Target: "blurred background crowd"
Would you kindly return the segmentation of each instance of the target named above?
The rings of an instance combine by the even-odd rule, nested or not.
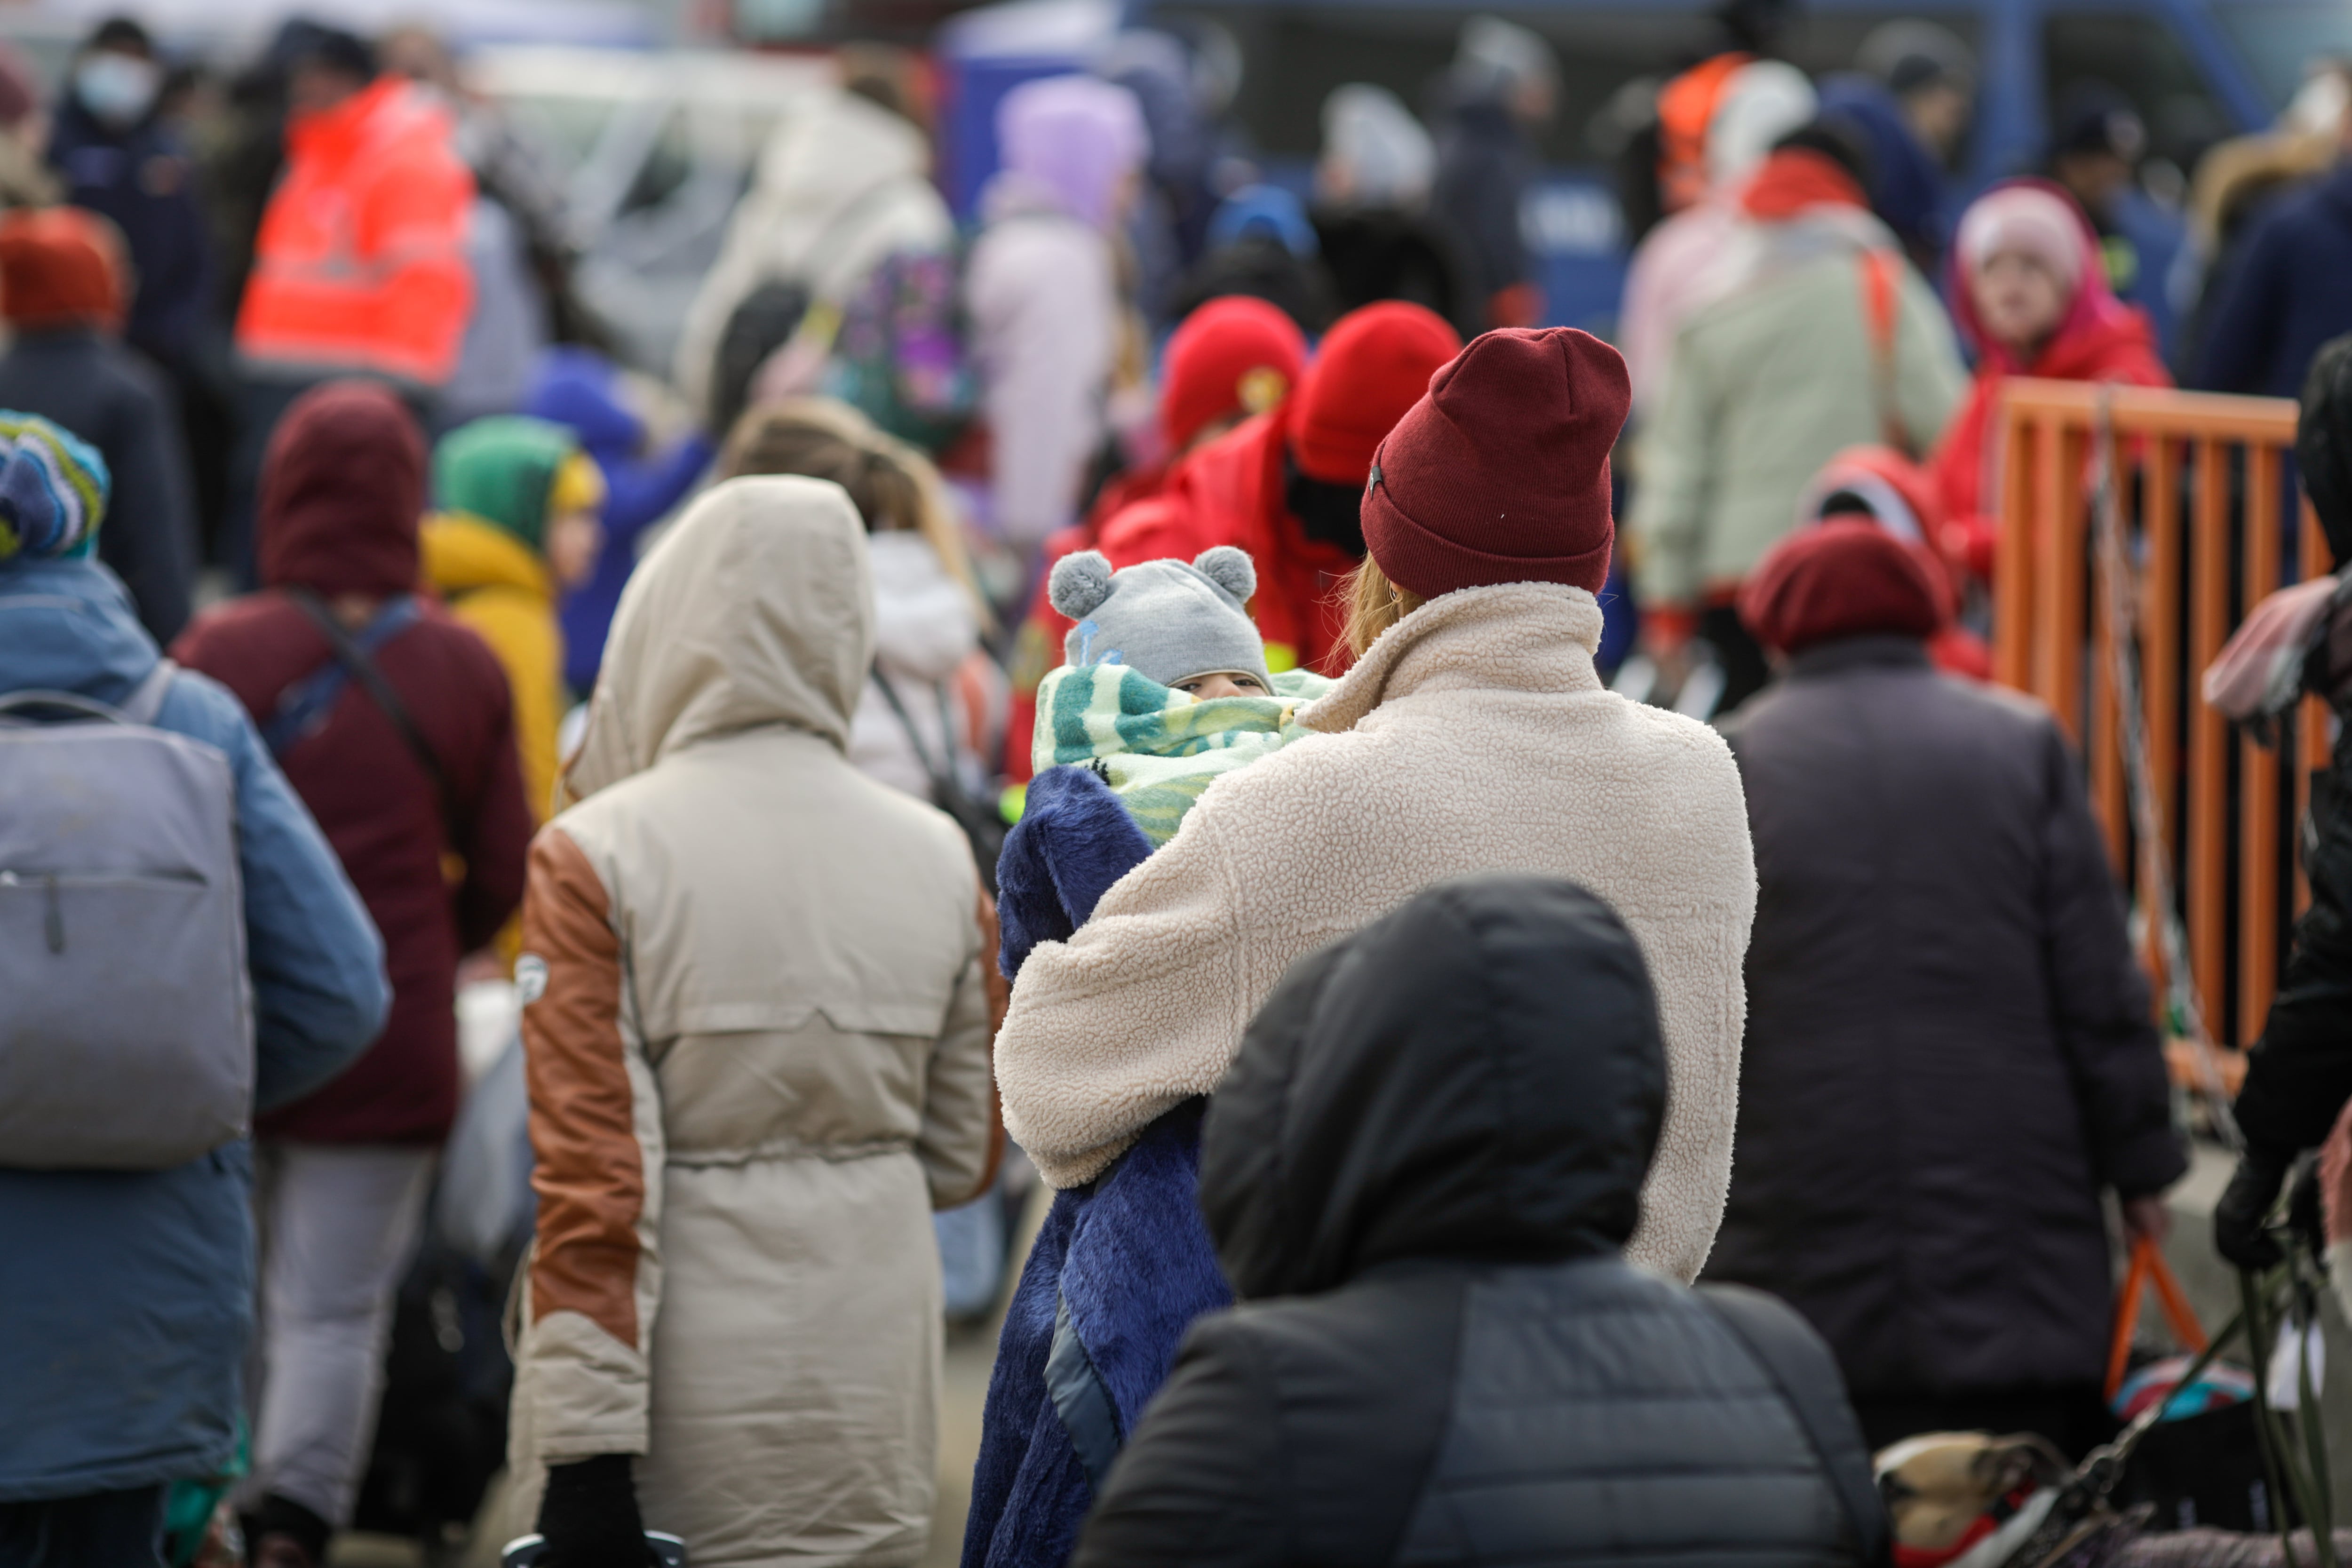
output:
[[[302,388],[353,372],[393,384],[435,437],[488,415],[545,416],[570,429],[606,472],[603,551],[562,594],[570,693],[584,697],[604,622],[648,530],[699,478],[744,407],[806,395],[842,399],[944,473],[968,581],[1005,652],[1046,537],[1136,500],[1181,449],[1283,399],[1284,363],[1214,410],[1170,398],[1170,336],[1204,300],[1240,293],[1270,301],[1311,344],[1344,312],[1383,299],[1424,304],[1465,337],[1497,324],[1577,324],[1616,342],[1633,363],[1638,410],[1622,479],[1651,479],[1604,662],[1626,658],[1647,609],[1668,696],[1691,662],[1682,652],[1831,453],[1822,421],[1727,520],[1711,495],[1748,485],[1738,428],[1700,452],[1687,425],[1737,393],[1702,365],[1679,412],[1664,395],[1682,326],[1759,264],[1723,254],[1736,229],[1763,227],[1749,186],[1776,142],[1810,126],[1949,321],[1916,321],[1893,358],[1912,375],[1895,447],[1949,470],[1932,500],[1956,527],[1978,510],[1979,424],[1948,438],[1962,361],[1986,357],[1955,241],[1970,198],[2021,174],[2052,182],[2091,226],[2092,277],[2059,255],[2056,310],[2149,339],[2130,379],[2291,395],[2316,344],[2352,323],[2336,262],[2352,252],[2352,201],[2336,170],[2345,138],[2352,17],[2330,4],[1986,4],[1913,16],[1898,6],[1550,5],[1500,16],[1441,5],[752,3],[686,9],[512,4],[305,15],[209,5],[97,17],[76,5],[0,7],[0,199],[26,211],[61,204],[105,221],[16,229],[0,392],[79,431],[104,426],[122,491],[106,552],[166,642],[199,599],[251,581],[253,488],[270,428]],[[1117,89],[1098,96],[1007,98],[1028,81],[1072,74]],[[1087,237],[1034,254],[1036,212],[1077,215]],[[1754,678],[1751,647],[1721,653],[1734,699]],[[1780,183],[1780,221],[1821,194]],[[2005,370],[2073,370],[1994,349]],[[1798,241],[1868,251],[1879,235]],[[1843,280],[1810,307],[1849,310]],[[1017,723],[1005,769],[1025,771]]]
[[[625,583],[670,517],[716,479],[798,473],[838,481],[872,532],[878,654],[847,748],[870,774],[950,809],[988,860],[1031,773],[1034,691],[1070,629],[1042,592],[1050,561],[1097,547],[1117,565],[1234,543],[1252,553],[1269,670],[1339,671],[1339,589],[1366,552],[1356,511],[1380,440],[1463,342],[1493,327],[1571,324],[1614,342],[1629,362],[1634,410],[1613,468],[1625,542],[1608,589],[1601,663],[1621,689],[1709,719],[1738,706],[1769,673],[1735,607],[1741,584],[1799,521],[1860,514],[1942,560],[1964,605],[1934,649],[1945,668],[1983,676],[1997,386],[2012,374],[2293,396],[2321,344],[2352,330],[2352,6],[2313,0],[1997,0],[1923,7],[1752,0],[1525,5],[775,0],[241,6],[179,0],[121,11],[66,0],[0,6],[0,406],[46,416],[102,456],[113,494],[99,545],[156,642],[203,666],[192,616],[257,583],[397,596],[415,574],[295,556],[299,488],[373,483],[340,465],[336,421],[393,417],[305,396],[356,376],[390,391],[430,448],[421,577],[504,668],[524,803],[544,820]],[[467,1103],[425,1247],[401,1287],[375,1456],[312,1511],[432,1542],[460,1541],[503,1450],[507,1372],[496,1321],[530,1201],[509,1152],[520,1115],[507,931],[460,971]],[[983,1320],[998,1300],[1024,1187],[1018,1174],[940,1224],[951,1313]],[[435,1145],[459,1118],[455,1084],[409,1108],[306,1136]],[[385,1213],[426,1204],[422,1163],[387,1175]]]

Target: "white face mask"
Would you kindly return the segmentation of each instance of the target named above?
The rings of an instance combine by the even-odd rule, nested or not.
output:
[[[152,62],[127,54],[104,49],[87,56],[75,68],[73,82],[76,96],[86,110],[101,121],[116,126],[127,126],[142,119],[156,100],[163,74]]]

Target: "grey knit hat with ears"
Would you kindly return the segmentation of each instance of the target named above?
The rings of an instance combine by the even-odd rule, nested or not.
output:
[[[1066,639],[1066,662],[1074,665],[1123,663],[1160,684],[1171,687],[1190,679],[1217,673],[1251,675],[1271,694],[1273,689],[1258,629],[1244,607],[1257,585],[1254,565],[1246,552],[1223,544],[1201,553],[1190,565],[1173,558],[1147,562],[1114,572],[1100,551],[1082,551],[1062,558],[1052,570],[1047,594],[1054,608],[1077,624]]]

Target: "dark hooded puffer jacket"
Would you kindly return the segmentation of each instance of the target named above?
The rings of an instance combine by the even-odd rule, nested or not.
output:
[[[439,1142],[454,1120],[460,1092],[453,992],[458,957],[488,942],[520,900],[532,820],[523,795],[506,676],[486,642],[429,601],[417,620],[383,644],[373,659],[433,752],[448,784],[447,805],[394,723],[356,683],[347,683],[322,721],[278,755],[287,778],[322,828],[382,934],[394,997],[388,1025],[363,1058],[320,1090],[262,1121],[262,1135],[323,1142]],[[413,419],[392,394],[351,382],[317,389],[297,403],[273,437],[262,479],[258,545],[263,590],[203,615],[173,646],[174,658],[227,685],[265,733],[285,694],[331,660],[327,640],[282,590],[299,586],[331,601],[344,595],[384,598],[414,592],[419,579],[418,526],[425,496],[425,450]],[[444,852],[463,862],[462,879],[446,879]]]
[[[1832,1564],[1863,1561],[1827,1469],[1771,1376],[1699,1297],[1622,1260],[1664,1114],[1666,1077],[1654,994],[1638,946],[1613,911],[1587,891],[1555,879],[1488,877],[1444,884],[1293,967],[1255,1019],[1206,1120],[1201,1202],[1225,1270],[1245,1304],[1196,1323],[1172,1375],[1115,1467],[1075,1560],[1083,1568],[1146,1564],[1658,1563]],[[1826,1351],[1783,1312],[1843,1427],[1830,1447],[1849,1485],[1867,1489],[1866,1459]]]

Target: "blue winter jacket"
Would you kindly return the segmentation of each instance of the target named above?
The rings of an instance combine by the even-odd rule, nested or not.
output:
[[[2352,163],[2275,199],[2251,221],[2252,226],[2238,245],[2236,261],[2211,285],[2217,290],[2190,384],[2200,390],[2296,397],[2318,347],[2352,328]]]
[[[1096,1182],[1057,1193],[1009,1307],[986,1402],[961,1562],[964,1568],[1062,1568],[1110,1461],[1169,1374],[1188,1325],[1233,1301],[1200,1211],[1197,1194],[1201,1118],[1207,1101],[1194,1098],[1162,1116]],[[1085,767],[1061,766],[1042,772],[1031,784],[1023,818],[1009,836],[998,865],[1003,972],[1013,976],[1038,941],[1066,940],[1112,883],[1150,852],[1150,845],[1108,786]]]
[[[162,1172],[0,1173],[0,1503],[83,1495],[216,1473],[231,1461],[256,1284],[250,1147],[241,1142]],[[391,999],[380,939],[329,845],[262,745],[237,700],[213,680],[193,672],[177,675],[158,715],[158,726],[219,747],[234,768],[248,952],[257,1032],[257,1110],[289,1101],[317,1088],[358,1056],[382,1028]],[[159,651],[139,625],[121,581],[96,561],[44,561],[0,567],[0,691],[44,687],[119,703],[152,671]]]
[[[2187,223],[2178,212],[2158,203],[2136,185],[2127,185],[2116,195],[2100,238],[2103,251],[2116,239],[2127,246],[2131,258],[2129,275],[2117,282],[2116,292],[2124,301],[2143,310],[2158,335],[2159,352],[2168,365],[2178,365],[2183,323],[2174,285],[2189,239]]]
[[[603,519],[605,539],[595,572],[589,581],[567,592],[559,609],[565,644],[565,680],[583,700],[593,690],[604,645],[620,595],[637,560],[639,535],[679,503],[708,468],[715,453],[711,444],[697,432],[659,452],[644,453],[645,422],[623,399],[616,372],[609,362],[589,350],[561,346],[543,354],[523,412],[569,427],[602,470],[608,489]]]

